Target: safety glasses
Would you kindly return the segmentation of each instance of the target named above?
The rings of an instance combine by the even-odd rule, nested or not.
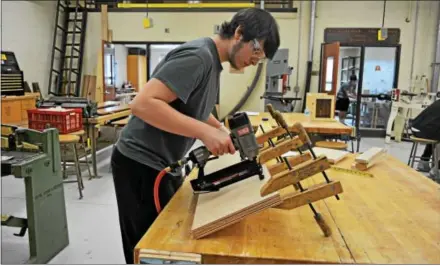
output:
[[[252,57],[258,60],[258,61],[262,61],[265,60],[265,56],[266,57],[262,48],[259,42],[255,39],[252,40],[253,49],[253,53]]]

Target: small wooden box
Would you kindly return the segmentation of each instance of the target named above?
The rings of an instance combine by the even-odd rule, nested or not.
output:
[[[306,106],[310,113],[311,120],[321,120],[325,121],[334,119],[335,105],[335,96],[324,93],[308,93],[306,100]]]

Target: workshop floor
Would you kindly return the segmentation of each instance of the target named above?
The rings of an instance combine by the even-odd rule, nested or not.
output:
[[[77,187],[75,183],[65,184],[65,192],[70,244],[53,259],[50,264],[125,264],[123,256],[113,181],[109,167],[111,146],[98,152],[98,169],[101,179],[88,180],[87,171],[83,172],[85,188],[83,200],[79,200]],[[22,180],[9,176],[3,178],[1,183],[2,213],[22,217],[26,216],[24,186]],[[18,228],[1,227],[2,232],[1,251],[1,264],[23,264],[29,256],[28,245],[28,235],[22,238],[12,235],[18,232]],[[407,142],[390,144],[389,153],[406,163],[411,149],[411,144]],[[373,146],[383,146],[384,139],[367,138],[362,140],[360,151],[364,151]],[[423,146],[419,148],[418,154],[423,153]]]

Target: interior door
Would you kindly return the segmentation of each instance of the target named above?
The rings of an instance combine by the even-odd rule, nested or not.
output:
[[[340,52],[340,43],[338,42],[328,44],[323,44],[323,55],[322,62],[321,77],[320,92],[335,95],[338,89],[337,81],[338,81],[339,54]]]

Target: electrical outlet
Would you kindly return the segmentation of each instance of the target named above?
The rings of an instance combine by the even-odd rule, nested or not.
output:
[[[218,34],[220,31],[220,25],[214,25],[214,34]]]

